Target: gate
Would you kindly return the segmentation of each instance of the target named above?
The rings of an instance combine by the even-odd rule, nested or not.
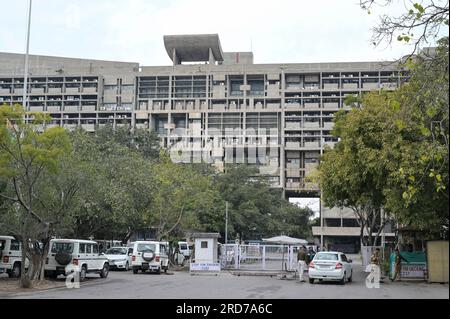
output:
[[[229,244],[227,245],[221,245],[220,252],[220,260],[222,269],[247,270],[264,271],[281,271],[283,270],[292,271],[297,268],[296,261],[296,252],[299,247],[295,246],[279,245],[267,245],[253,244],[247,245]]]

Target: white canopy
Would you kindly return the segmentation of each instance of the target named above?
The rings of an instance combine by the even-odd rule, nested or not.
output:
[[[277,244],[294,245],[306,245],[308,242],[306,240],[297,238],[293,238],[288,236],[281,235],[283,236],[277,236],[270,238],[262,239],[264,243],[265,242]]]

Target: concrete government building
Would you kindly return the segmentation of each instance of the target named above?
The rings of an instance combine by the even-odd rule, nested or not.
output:
[[[177,147],[183,150],[184,158],[191,159],[200,154],[219,169],[223,169],[224,163],[247,163],[259,166],[260,174],[266,176],[272,185],[282,189],[285,197],[312,197],[320,195],[318,188],[305,179],[316,167],[325,146],[332,147],[338,140],[331,135],[334,114],[338,111],[350,109],[344,103],[344,97],[374,90],[395,90],[405,79],[405,75],[398,71],[395,63],[385,62],[253,64],[253,52],[223,52],[218,34],[164,36],[165,49],[173,64],[166,66],[141,66],[137,63],[55,57],[31,55],[29,61],[28,100],[26,104],[29,111],[48,112],[54,120],[46,126],[58,125],[71,129],[78,127],[91,131],[110,123],[115,127],[127,126],[156,130],[164,147]],[[351,210],[321,207],[321,227],[313,227],[313,234],[332,248],[351,252],[359,249],[359,227]],[[24,79],[24,54],[0,53],[0,104],[22,103]]]

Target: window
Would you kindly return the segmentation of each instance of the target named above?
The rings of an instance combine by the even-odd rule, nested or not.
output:
[[[65,252],[66,253],[71,253],[73,252],[74,244],[72,243],[61,243],[55,242],[57,243],[53,243],[51,251],[53,253]]]
[[[99,245],[95,244],[93,246],[93,252],[94,254],[98,254],[99,252],[98,246]]]
[[[137,249],[138,252],[148,251],[150,250],[154,252],[156,249],[156,248],[155,244],[138,244]]]
[[[6,241],[4,240],[0,240],[0,251],[4,250],[6,243]]]
[[[128,248],[128,255],[132,255],[133,253],[133,248]]]
[[[19,241],[15,240],[12,240],[10,246],[10,250],[14,250],[16,251],[20,250],[20,245]]]
[[[318,253],[314,259],[315,260],[329,260],[336,261],[338,260],[338,256],[337,254],[329,253]]]
[[[80,243],[79,246],[79,253],[85,253],[86,249],[86,244]]]
[[[201,244],[201,248],[208,248],[208,242],[206,241],[202,241]]]
[[[86,244],[86,253],[90,254],[92,251],[92,245],[88,244]]]
[[[347,258],[343,253],[341,256],[341,260],[344,262],[348,262]]]

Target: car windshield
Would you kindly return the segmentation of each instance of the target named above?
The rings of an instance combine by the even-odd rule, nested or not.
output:
[[[67,253],[71,253],[73,252],[74,244],[72,243],[68,243],[57,242],[53,243],[51,251],[53,253],[58,253],[62,252]]]
[[[154,251],[156,250],[156,245],[154,244],[138,244],[137,247],[137,251],[140,252],[151,250]]]
[[[0,240],[0,251],[4,250],[6,243],[6,241],[4,240]]]
[[[328,260],[337,261],[338,259],[338,254],[330,253],[319,253],[318,255],[317,253],[314,259],[315,260]]]
[[[105,254],[112,255],[126,255],[127,253],[127,249],[125,248],[119,248],[115,247],[117,248],[111,248],[106,251]]]

